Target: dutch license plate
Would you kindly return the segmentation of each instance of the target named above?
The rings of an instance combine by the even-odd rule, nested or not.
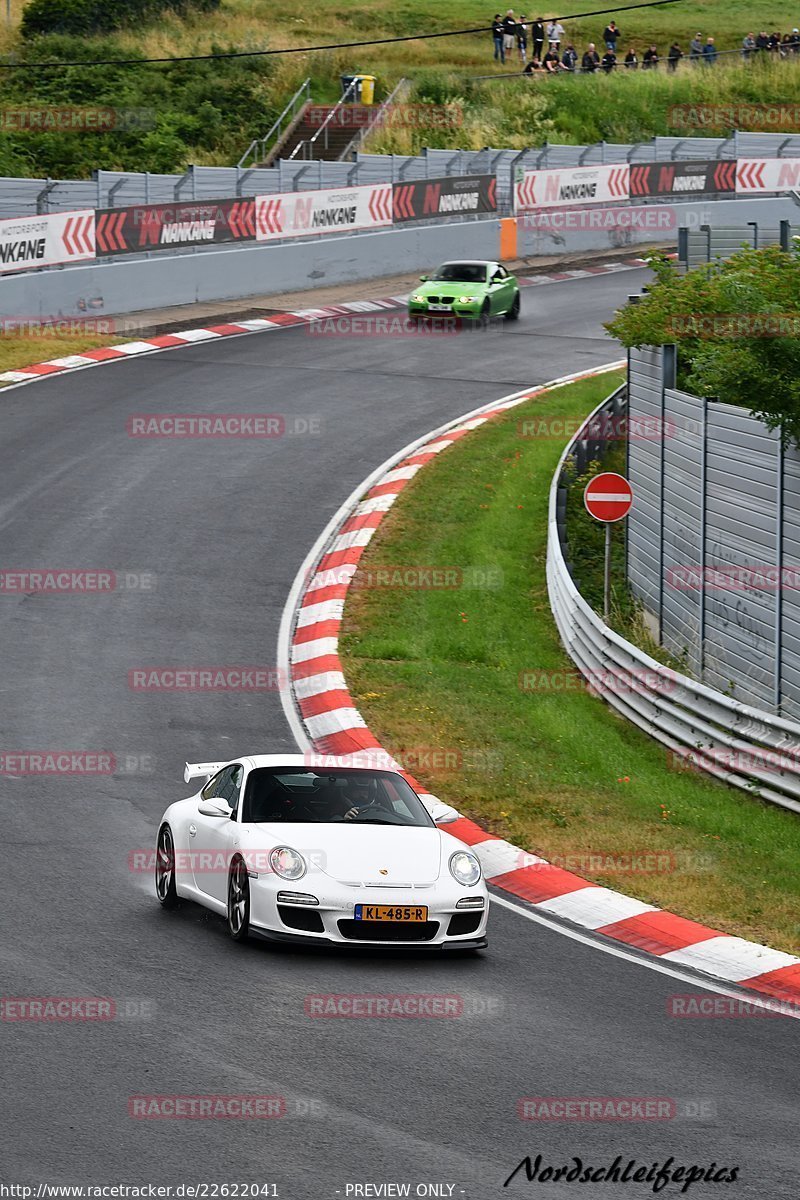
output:
[[[355,920],[383,922],[426,922],[428,918],[428,906],[414,906],[402,905],[398,906],[357,904],[355,908]]]
[[[429,311],[442,312],[452,312],[452,305],[444,304],[429,304]]]

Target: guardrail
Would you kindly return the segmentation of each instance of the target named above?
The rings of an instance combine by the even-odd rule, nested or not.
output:
[[[568,459],[575,455],[584,463],[602,453],[602,439],[592,435],[593,429],[602,428],[615,409],[620,412],[621,388],[596,408],[564,450],[550,486],[548,525],[547,578],[551,608],[565,649],[585,677],[617,711],[675,754],[677,763],[696,768],[782,807],[800,814],[800,725],[738,702],[663,665],[613,631],[584,600],[570,575],[565,558],[564,529],[565,491],[562,480]]]

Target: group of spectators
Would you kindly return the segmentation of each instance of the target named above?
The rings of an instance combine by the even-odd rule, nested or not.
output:
[[[512,8],[504,16],[496,13],[492,26],[495,60],[504,64],[514,60],[515,51],[527,74],[557,74],[561,72],[611,72],[621,65],[625,69],[657,69],[662,61],[656,44],[651,44],[640,59],[636,47],[629,45],[623,58],[618,58],[618,44],[622,34],[612,19],[602,33],[604,52],[600,54],[594,42],[580,56],[572,43],[566,43],[562,49],[565,33],[563,25],[557,20],[546,21],[541,17],[531,20],[524,15],[515,16]],[[762,31],[756,37],[750,32],[743,40],[741,53],[745,61],[762,52],[771,52],[783,57],[800,52],[800,32],[796,27],[790,35],[768,34]],[[718,53],[713,35],[705,38],[699,31],[690,42],[688,60],[693,65],[713,66],[717,61]],[[685,55],[678,42],[674,41],[664,57],[668,71],[674,72]]]

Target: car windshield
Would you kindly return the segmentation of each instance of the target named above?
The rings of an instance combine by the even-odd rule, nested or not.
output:
[[[383,771],[277,767],[253,769],[248,777],[243,806],[243,821],[257,823],[269,822],[371,824],[432,827],[434,823],[425,806],[404,779],[395,773]]]
[[[483,263],[446,263],[431,277],[435,281],[477,283],[485,283],[487,279],[487,266]]]

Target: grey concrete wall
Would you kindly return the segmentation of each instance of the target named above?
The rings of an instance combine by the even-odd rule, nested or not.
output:
[[[753,220],[776,229],[781,218],[796,221],[800,215],[800,208],[789,196],[765,199],[699,200],[689,203],[638,205],[634,202],[614,209],[588,208],[576,209],[570,214],[546,209],[530,217],[518,217],[518,248],[521,256],[528,257],[598,250],[618,249],[662,241],[676,243],[679,228],[699,229],[703,225],[745,225]],[[614,224],[610,220],[609,213],[615,214]]]
[[[500,221],[490,220],[420,226],[283,244],[269,243],[172,255],[154,255],[151,259],[122,260],[0,277],[0,316],[25,316],[122,314],[146,308],[158,308],[202,302],[241,299],[367,279],[409,271],[424,270],[449,257],[498,258]]]

